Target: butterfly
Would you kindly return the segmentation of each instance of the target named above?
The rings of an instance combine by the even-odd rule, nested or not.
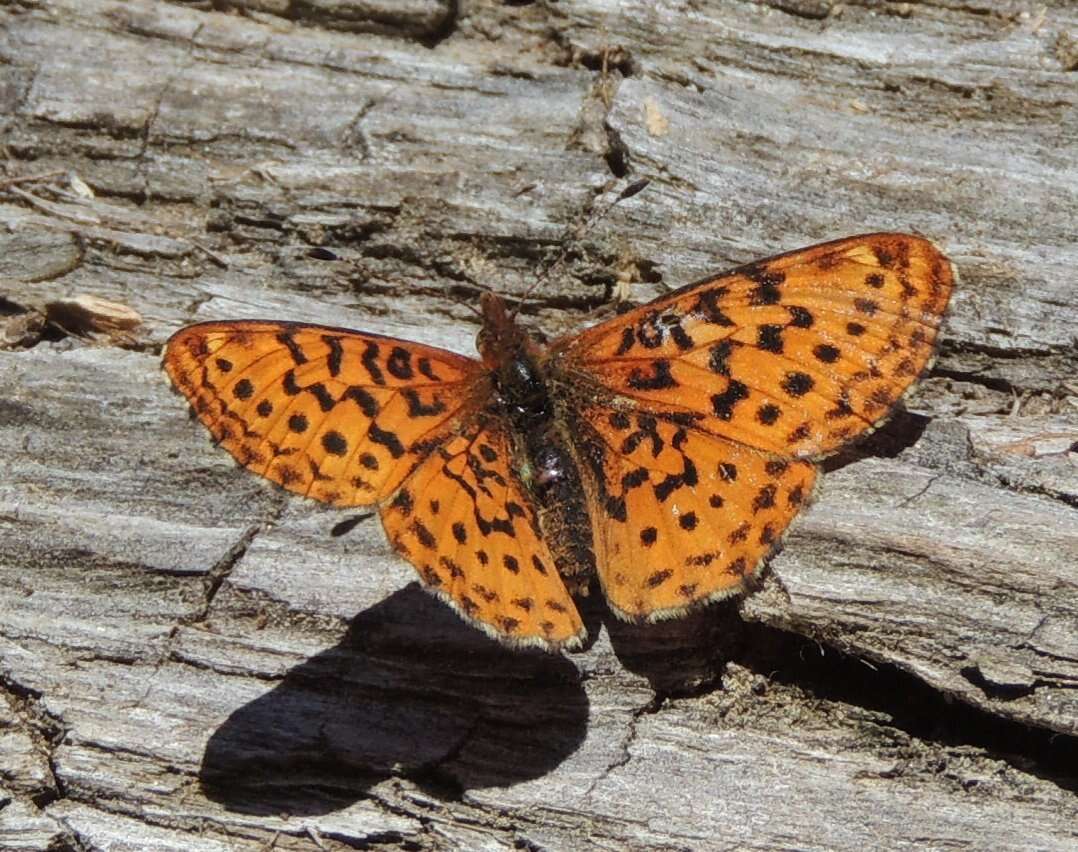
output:
[[[241,465],[297,494],[342,507],[376,505],[390,545],[415,567],[424,586],[450,604],[467,621],[507,644],[558,649],[579,646],[586,632],[573,599],[597,577],[612,612],[627,620],[648,621],[684,615],[690,608],[743,591],[813,491],[820,460],[877,426],[929,365],[955,279],[950,262],[923,237],[878,232],[839,240],[764,259],[679,289],[597,325],[546,343],[524,329],[499,295],[484,294],[477,360],[422,344],[349,329],[267,320],[204,322],[179,330],[164,347],[163,369],[213,436]]]

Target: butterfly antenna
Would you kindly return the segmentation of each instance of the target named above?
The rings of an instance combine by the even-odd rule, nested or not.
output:
[[[548,279],[553,270],[563,263],[570,250],[570,238],[574,232],[584,233],[595,226],[621,202],[638,194],[651,182],[645,178],[632,182],[622,190],[614,200],[593,214],[582,223],[574,224],[567,230],[563,240],[565,244],[559,255],[539,273],[535,279],[518,299],[511,313],[510,318],[515,320],[527,299],[541,283]]]
[[[470,302],[460,298],[453,293],[450,284],[446,283],[443,288],[446,296],[450,301],[459,306],[462,307],[476,315],[481,321],[483,317],[482,312],[475,306],[474,301]]]

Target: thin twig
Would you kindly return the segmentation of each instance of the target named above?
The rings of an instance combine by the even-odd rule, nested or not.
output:
[[[192,240],[187,240],[190,244],[208,256],[211,260],[222,268],[229,269],[231,264],[224,258],[207,247],[196,241]]]
[[[24,175],[7,178],[0,180],[0,189],[5,189],[16,184],[27,183],[50,180],[56,177],[61,177],[67,173],[63,170],[55,170],[33,175]]]

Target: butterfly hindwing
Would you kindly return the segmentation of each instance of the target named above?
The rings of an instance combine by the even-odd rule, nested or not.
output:
[[[597,567],[607,600],[614,611],[623,617],[656,619],[678,615],[690,605],[740,592],[811,494],[817,470],[811,462],[784,459],[649,415],[608,409],[588,409],[578,432],[578,445],[590,468],[584,475]]]
[[[480,417],[434,451],[401,486],[394,497],[380,508],[383,524],[392,546],[414,564],[427,587],[451,603],[462,615],[492,635],[511,644],[562,647],[577,645],[584,634],[581,619],[556,567],[548,545],[541,536],[535,506],[516,474],[511,438],[503,425]]]

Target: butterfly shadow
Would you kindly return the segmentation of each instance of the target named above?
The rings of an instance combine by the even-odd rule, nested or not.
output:
[[[918,443],[921,439],[930,422],[930,418],[919,413],[911,412],[900,406],[894,411],[890,417],[873,430],[857,438],[834,454],[824,459],[821,466],[825,474],[833,472],[849,465],[870,457],[895,458]]]
[[[339,810],[367,796],[369,789],[391,777],[407,777],[430,795],[445,800],[458,799],[467,789],[511,785],[543,776],[572,754],[585,738],[589,707],[576,667],[563,656],[507,649],[465,624],[445,606],[412,584],[355,617],[341,643],[292,668],[272,690],[234,711],[207,742],[199,778],[207,796],[233,811],[252,814],[319,815]]]
[[[590,625],[603,624],[613,652],[625,669],[645,678],[658,699],[669,696],[694,694],[711,687],[721,676],[723,667],[733,652],[742,627],[736,601],[723,601],[691,611],[680,618],[649,623],[628,622],[616,616],[599,593],[591,593],[582,609],[590,634],[598,631]]]

